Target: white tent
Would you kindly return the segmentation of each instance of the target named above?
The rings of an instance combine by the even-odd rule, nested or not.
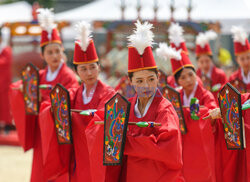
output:
[[[6,4],[0,5],[0,24],[7,22],[24,21],[30,21],[32,20],[32,16],[31,11],[32,13],[32,7],[27,2],[23,1],[14,3],[8,4]]]
[[[250,19],[250,5],[249,0],[192,0],[193,8],[191,17],[195,20],[205,20],[228,19]],[[84,19],[87,20],[118,20],[121,18],[120,5],[121,0],[98,0],[91,3],[83,6],[67,11],[60,13],[55,16],[60,20],[65,20],[76,21]],[[153,5],[154,7],[154,0],[141,0],[142,7],[141,14],[142,19],[154,19]],[[174,2],[176,9],[174,16],[177,19],[182,19],[182,20],[187,18],[187,12],[188,0],[185,1],[181,0],[175,0]],[[125,15],[125,19],[129,20],[133,20],[137,18],[137,10],[136,12],[137,0],[123,0],[126,5]],[[170,12],[169,8],[170,0],[158,0],[159,9],[158,14],[158,19],[162,20],[166,20],[170,18]]]
[[[250,0],[192,0],[193,10],[191,14],[192,20],[202,20],[221,21],[223,29],[221,30],[225,33],[229,32],[230,28],[232,24],[241,25],[250,31]],[[120,3],[122,2],[119,0],[98,0],[91,3],[71,10],[56,14],[56,19],[59,20],[77,21],[82,20],[92,21],[97,20],[120,20],[121,18]],[[177,20],[187,20],[187,8],[189,1],[178,0],[174,0],[174,2],[176,9],[174,13],[174,18]],[[142,19],[152,20],[154,17],[153,6],[154,8],[154,0],[140,0],[142,5],[141,16]],[[171,0],[158,0],[158,4],[159,8],[157,18],[160,20],[170,20],[170,15],[169,5],[171,2]],[[122,0],[126,3],[125,18],[127,20],[135,20],[137,17],[137,12],[136,8],[138,0]]]

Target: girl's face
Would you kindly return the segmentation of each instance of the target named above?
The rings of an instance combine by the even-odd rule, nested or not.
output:
[[[239,64],[239,66],[243,69],[245,73],[248,73],[250,70],[250,53],[246,53],[238,55],[236,59],[238,64]]]
[[[159,75],[158,75],[153,71],[146,70],[143,70],[135,72],[134,71],[132,79],[130,81],[131,83],[138,95],[138,97],[150,98],[155,92],[158,84],[158,79]]]
[[[60,44],[54,43],[53,43],[46,45],[46,47],[44,48],[44,52],[42,53],[42,57],[48,65],[49,66],[52,68],[57,68],[59,66],[62,59],[63,53],[63,48]]]
[[[197,78],[196,79],[196,74],[192,69],[188,68],[184,68],[182,71],[178,80],[178,84],[183,87],[183,89],[187,92],[192,92],[195,86]]]
[[[77,72],[81,80],[87,85],[92,85],[96,83],[98,76],[100,68],[100,66],[96,63],[87,63],[83,64],[77,65]]]
[[[211,58],[210,57],[206,55],[203,55],[199,57],[197,61],[198,62],[198,66],[205,74],[209,72],[212,62]]]

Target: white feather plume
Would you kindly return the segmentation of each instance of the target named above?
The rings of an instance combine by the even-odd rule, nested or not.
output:
[[[92,37],[91,32],[92,34],[91,27],[90,23],[83,21],[80,22],[75,25],[77,26],[75,26],[78,33],[77,38],[76,36],[77,42],[81,47],[82,50],[85,51],[86,51]]]
[[[38,8],[40,9],[37,9],[38,17],[38,21],[43,30],[46,30],[47,31],[49,36],[50,36],[53,29],[56,28],[56,24],[54,22],[54,16],[53,9],[42,8]]]
[[[160,47],[156,49],[156,52],[157,56],[166,60],[168,59],[172,59],[172,58],[176,60],[180,61],[182,57],[181,56],[181,51],[182,51],[181,49],[177,51],[173,48],[169,46],[165,43],[160,43],[159,46]]]
[[[248,37],[248,36],[246,32],[242,27],[238,26],[232,26],[231,31],[233,34],[233,38],[234,42],[239,42],[243,45],[245,45],[246,42],[245,42]]]
[[[201,46],[203,49],[204,47],[207,43],[209,43],[210,40],[213,40],[217,38],[217,35],[214,31],[210,30],[204,33],[199,33],[196,39],[196,44]]]
[[[168,30],[170,42],[175,44],[178,47],[181,43],[185,41],[183,37],[183,33],[184,31],[182,27],[177,23],[172,23],[169,28]]]
[[[135,22],[136,29],[135,29],[133,34],[128,37],[129,42],[129,46],[135,47],[140,55],[142,55],[144,52],[145,48],[149,46],[152,47],[154,35],[152,31],[151,30],[153,27],[153,25],[147,22],[146,22],[142,24],[138,19],[136,24]]]
[[[215,40],[217,37],[217,33],[216,32],[212,30],[209,30],[205,33],[208,40]]]

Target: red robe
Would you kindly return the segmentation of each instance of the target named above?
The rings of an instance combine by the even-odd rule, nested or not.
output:
[[[12,119],[10,113],[10,105],[8,95],[9,86],[11,83],[11,72],[12,56],[12,52],[10,47],[5,47],[0,54],[0,71],[1,75],[0,80],[0,123],[3,122],[5,123],[3,124],[11,124]]]
[[[74,152],[75,164],[76,166],[75,171],[72,175],[72,181],[82,181],[80,180],[84,179],[87,181],[91,181],[91,177],[90,168],[87,164],[89,159],[87,159],[88,153],[87,155],[88,150],[86,150],[86,145],[84,145],[87,141],[85,135],[84,137],[85,130],[89,123],[92,118],[91,116],[80,116],[79,114],[75,114],[72,124],[72,130],[74,145]],[[75,95],[74,100],[72,104],[72,108],[77,109],[83,109],[81,110],[92,109],[103,110],[105,104],[115,93],[115,91],[110,87],[106,85],[100,81],[98,81],[95,92],[92,99],[88,104],[84,104],[83,101],[82,94],[83,90],[83,86],[78,89],[75,93]]]
[[[245,109],[242,113],[243,118],[244,118],[245,127],[245,131],[246,147],[245,151],[246,153],[246,166],[247,182],[250,182],[250,109],[246,110]],[[246,100],[250,99],[250,93],[245,93],[247,94],[243,94],[241,97],[242,105]]]
[[[124,153],[125,161],[123,164],[122,177],[121,181],[132,182],[136,182],[140,181],[147,182],[163,182],[167,181],[170,182],[183,181],[181,171],[183,163],[182,162],[182,155],[181,136],[179,126],[178,117],[173,107],[167,99],[163,98],[159,91],[157,90],[156,94],[145,116],[141,118],[137,118],[134,113],[135,103],[136,105],[137,96],[130,99],[131,105],[129,121],[131,122],[148,121],[154,121],[163,124],[159,127],[147,128],[142,128],[135,126],[129,125],[128,128],[126,141]]]
[[[43,136],[41,136],[40,127],[38,123],[39,117],[35,115],[27,115],[25,114],[23,97],[21,91],[17,90],[10,90],[11,106],[14,119],[18,133],[20,142],[22,145],[25,151],[29,150],[30,148],[34,148],[33,155],[33,160],[31,177],[31,181],[37,182],[41,182],[46,181],[46,177],[43,169],[42,148],[42,140]],[[50,82],[46,81],[47,69],[39,71],[40,84],[50,84],[54,86],[58,83],[62,84],[66,88],[77,87],[78,83],[76,78],[74,72],[67,67],[65,63],[64,63],[54,81]],[[41,90],[42,100],[43,101],[49,100],[49,94],[50,90]],[[19,81],[18,83],[14,83],[11,87],[18,87],[23,82]],[[43,110],[40,108],[40,112]]]
[[[212,80],[211,87],[212,87],[217,84],[221,84],[221,88],[227,83],[227,79],[225,73],[222,69],[220,69],[215,66],[213,66],[211,74],[211,82]],[[220,90],[220,88],[218,91],[213,92],[211,91],[217,103],[218,103],[218,101],[217,96]],[[201,69],[199,69],[197,70],[197,74],[200,78],[202,77],[202,73]]]
[[[140,121],[153,121],[162,123],[162,127],[148,128],[140,128],[136,126],[129,126],[127,134],[122,166],[103,166],[103,144],[104,130],[103,125],[94,125],[94,121],[103,121],[104,117],[95,116],[89,125],[86,130],[90,159],[90,167],[92,175],[92,182],[116,182],[120,181],[125,182],[143,181],[147,182],[162,181],[184,181],[181,173],[182,163],[182,158],[181,135],[180,135],[178,119],[177,115],[169,101],[162,97],[162,96],[158,90],[157,93],[146,115],[142,118],[135,117],[134,112],[134,107],[137,96],[130,99],[131,105],[130,116],[129,121],[139,122]]]
[[[234,181],[241,182],[250,182],[250,137],[250,111],[249,109],[241,112],[244,120],[245,126],[245,130],[246,148],[243,150],[227,150],[224,134],[223,126],[221,122],[221,121],[216,123],[216,135],[215,137],[217,153],[216,154],[216,160],[218,163],[216,167],[217,167],[217,181],[226,182],[236,182]],[[246,94],[241,95],[241,97],[242,105],[246,100],[250,99],[250,94],[248,93]]]
[[[229,82],[233,81],[238,78],[239,80],[243,81],[242,75],[241,72],[241,68],[240,68],[232,74],[229,78]],[[248,94],[250,91],[250,83],[246,85],[247,91]]]
[[[211,182],[215,181],[215,171],[214,148],[214,144],[213,137],[214,139],[212,128],[210,120],[192,120],[190,114],[190,108],[183,108],[184,115],[187,129],[187,134],[182,135],[183,143],[183,174],[186,181],[194,182],[196,181]],[[213,96],[210,92],[206,90],[198,83],[197,89],[194,96],[199,100],[199,104],[204,106],[204,108],[200,108],[199,116],[201,116],[208,112],[208,110],[216,108],[216,104],[215,100]],[[180,93],[182,102],[183,102],[184,91],[182,89]]]
[[[48,71],[48,67],[45,68],[47,69],[40,70],[39,73],[40,80],[40,84],[49,84],[53,86],[54,86],[58,83],[62,84],[66,89],[71,88],[77,88],[79,85],[74,72],[71,69],[70,70],[64,62],[56,78],[52,81],[48,81],[46,80],[46,76]],[[40,90],[42,97],[42,101],[46,100],[50,100],[49,94],[51,90],[47,89],[43,89],[41,90]]]
[[[73,181],[86,181],[91,182],[91,174],[88,147],[87,138],[86,140],[85,130],[93,116],[82,116],[77,113],[72,113],[72,127],[73,145],[59,145],[58,143],[53,120],[50,111],[50,107],[47,103],[46,107],[40,115],[40,117],[43,117],[46,122],[40,122],[42,135],[44,138],[42,141],[43,152],[44,150],[46,154],[43,155],[45,170],[49,172],[49,175],[51,179],[65,172],[70,171],[70,180]],[[116,92],[110,87],[104,84],[100,81],[98,81],[95,92],[92,99],[88,104],[84,104],[82,96],[83,89],[83,85],[79,88],[70,90],[71,108],[84,110],[91,109],[103,110],[105,104]]]

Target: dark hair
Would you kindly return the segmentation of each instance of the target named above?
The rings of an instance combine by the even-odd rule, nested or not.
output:
[[[43,56],[44,52],[46,45],[45,45],[41,47],[41,53]]]
[[[77,68],[78,64],[73,64],[73,66],[76,72],[77,72]],[[98,64],[96,65],[100,65],[99,60],[98,62],[94,62]]]
[[[188,68],[192,70],[196,73],[195,69],[192,67],[185,67],[183,68],[177,72],[174,76],[176,83],[178,83],[178,79],[180,78],[181,72],[182,72],[184,68]]]
[[[41,47],[41,53],[43,56],[45,49],[45,47],[50,44],[45,44],[45,45]],[[56,43],[53,44],[57,44],[61,46],[62,46],[62,44]]]
[[[158,75],[158,69],[157,68],[153,68],[151,69],[146,69],[146,70],[154,72],[156,75],[157,77]],[[130,80],[132,80],[133,74],[135,72],[128,72],[128,76]]]
[[[213,62],[213,56],[211,55],[205,55],[208,56]],[[198,56],[196,56],[196,57],[197,62],[202,55]]]

